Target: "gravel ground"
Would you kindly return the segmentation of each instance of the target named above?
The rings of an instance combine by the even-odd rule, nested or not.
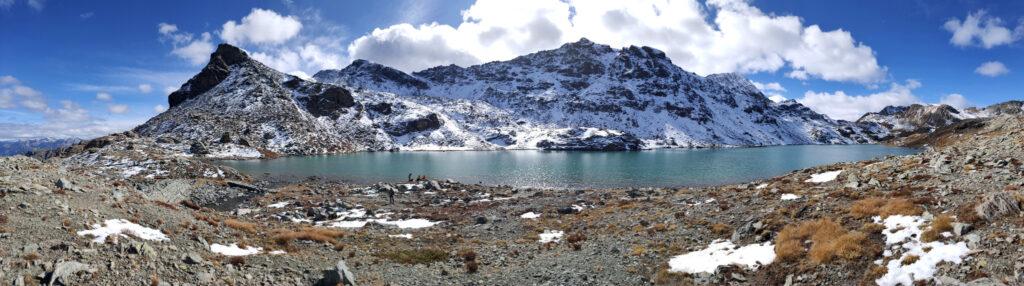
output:
[[[810,168],[767,180],[718,187],[590,190],[546,190],[483,186],[438,180],[370,185],[356,185],[313,178],[282,181],[254,179],[224,169],[226,176],[202,176],[216,166],[193,158],[169,158],[170,153],[145,154],[156,144],[132,137],[84,152],[104,155],[74,155],[42,161],[24,157],[0,158],[0,284],[171,285],[333,285],[339,283],[339,267],[360,285],[677,285],[700,284],[759,285],[870,285],[896,273],[885,266],[891,261],[926,266],[927,259],[902,256],[898,245],[886,244],[887,231],[873,217],[915,216],[927,222],[920,230],[938,229],[938,217],[949,217],[951,226],[934,239],[934,245],[962,245],[969,249],[958,260],[933,263],[931,277],[913,276],[918,284],[1024,285],[1024,264],[1018,251],[1024,240],[1020,187],[1024,186],[1023,118],[1003,117],[988,121],[981,129],[966,130],[937,139],[938,145],[920,154]],[[765,266],[724,265],[711,272],[673,272],[668,262],[676,256],[704,249],[717,240],[738,245],[772,245],[774,259]],[[147,233],[138,229],[97,242],[78,233],[112,219],[123,219],[166,235],[166,240],[146,240]],[[780,249],[789,233],[800,223],[831,221],[842,231],[831,234],[820,231],[796,241],[796,251]],[[170,173],[129,176],[108,164],[130,156],[134,162],[160,161]],[[258,255],[228,256],[211,251],[212,244],[262,248]],[[538,240],[555,230],[564,233],[557,241],[543,243]],[[840,170],[833,180],[808,183],[809,179]],[[833,244],[825,251],[824,244],[849,238],[855,243]],[[388,192],[395,192],[395,204],[388,203]],[[331,226],[363,224],[360,228],[343,228]],[[538,218],[522,218],[525,213],[538,213]],[[866,208],[873,199],[879,206]]]

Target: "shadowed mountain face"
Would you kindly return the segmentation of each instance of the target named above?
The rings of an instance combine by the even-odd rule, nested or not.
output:
[[[772,103],[746,79],[736,74],[718,74],[702,77],[675,66],[662,52],[645,46],[617,49],[583,40],[555,49],[522,56],[511,60],[469,67],[441,66],[410,74],[359,59],[344,69],[318,72],[315,82],[278,72],[250,58],[244,50],[222,43],[202,71],[169,96],[170,109],[135,129],[140,135],[205,144],[233,144],[286,154],[315,154],[370,150],[453,150],[522,149],[581,150],[628,150],[659,147],[693,147],[871,143],[887,133],[874,123],[861,124],[832,120],[793,101]]]

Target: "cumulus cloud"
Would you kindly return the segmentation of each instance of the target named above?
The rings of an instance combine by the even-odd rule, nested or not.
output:
[[[787,98],[782,94],[787,91],[782,85],[777,82],[761,83],[762,82],[751,81],[754,86],[758,89],[762,91],[769,99],[775,102],[785,101]]]
[[[217,32],[221,39],[229,43],[246,49],[253,58],[274,69],[294,75],[305,77],[320,70],[341,68],[346,63],[344,55],[345,46],[341,42],[343,29],[321,18],[317,10],[308,10],[296,15],[284,16],[272,10],[254,9],[248,15],[242,18],[241,23],[230,21],[224,23],[222,29]],[[171,42],[174,47],[172,53],[195,64],[205,63],[215,47],[209,38],[210,32],[201,33],[199,38],[181,30],[174,24],[162,23],[157,26],[161,41]],[[307,28],[303,21],[307,21],[312,24]]]
[[[178,87],[172,86],[165,86],[163,90],[164,95],[168,95],[174,92],[174,91],[178,90]]]
[[[290,39],[298,34],[302,27],[301,23],[296,17],[290,16],[282,16],[271,10],[267,10],[254,8],[250,13],[242,19],[240,24],[233,21],[229,21],[223,24],[220,34],[221,39],[229,43],[238,45],[243,43],[266,44],[280,44]]]
[[[892,83],[888,90],[866,95],[849,95],[842,91],[831,92],[833,93],[808,91],[797,101],[817,112],[825,114],[832,118],[852,121],[869,112],[876,112],[887,106],[896,106],[907,105],[923,102],[913,94],[913,90],[921,86],[920,82],[913,80],[908,80],[904,83]]]
[[[0,81],[0,108],[7,109],[20,109],[40,115],[43,119],[38,122],[0,122],[0,138],[7,139],[46,137],[66,137],[89,138],[124,130],[138,123],[134,120],[113,122],[91,116],[89,112],[76,103],[68,100],[59,101],[56,107],[51,107],[42,93],[22,84],[12,76],[1,76]],[[97,98],[103,97],[97,93]]]
[[[1010,44],[1024,37],[1024,22],[1021,22],[1013,31],[1005,25],[1001,18],[989,16],[984,9],[968,14],[964,20],[953,18],[944,23],[943,27],[952,34],[950,41],[953,45],[962,47],[971,46],[980,46],[987,49],[1002,45]]]
[[[111,113],[118,114],[122,114],[127,112],[129,108],[127,105],[121,104],[110,104],[106,107],[108,107],[108,111]]]
[[[47,109],[46,101],[41,92],[27,86],[21,84],[21,82],[12,76],[7,75],[0,77],[0,108],[10,109],[20,107],[36,112],[41,112]]]
[[[841,29],[826,31],[815,25],[806,26],[799,17],[768,15],[744,1],[708,0],[706,6],[695,0],[649,1],[642,3],[617,1],[551,0],[513,1],[480,0],[463,12],[463,21],[455,27],[436,23],[418,25],[400,24],[378,29],[353,41],[348,48],[350,58],[371,60],[407,71],[414,71],[445,64],[469,65],[496,60],[505,60],[534,51],[555,48],[564,43],[584,37],[615,47],[634,45],[651,46],[665,51],[674,62],[686,69],[702,74],[729,72],[773,72],[788,67],[790,76],[803,79],[809,78],[866,83],[877,82],[886,76],[886,68],[879,65],[871,48],[854,40],[850,33]]]
[[[144,93],[149,93],[151,92],[153,88],[152,85],[148,84],[139,84],[138,87],[139,92]]]
[[[1002,63],[998,61],[990,61],[982,64],[975,69],[975,73],[986,76],[990,77],[994,77],[1002,75],[1009,73],[1009,69]]]
[[[111,94],[106,92],[100,92],[96,94],[96,99],[102,101],[106,101],[108,102],[112,100],[113,99]]]
[[[206,32],[197,37],[190,33],[180,32],[176,25],[165,23],[158,23],[158,31],[160,35],[160,40],[170,42],[173,47],[171,54],[186,60],[194,65],[199,65],[205,63],[215,48],[212,42],[212,37],[210,33]]]
[[[941,98],[939,103],[951,106],[958,110],[963,110],[968,107],[972,106],[966,98],[962,94],[952,93],[954,94],[949,94]]]
[[[155,106],[154,105],[153,111],[157,113],[161,113],[167,110],[166,106],[162,105],[163,104],[159,104]]]

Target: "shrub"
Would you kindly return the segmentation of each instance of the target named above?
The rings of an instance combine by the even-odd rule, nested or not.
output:
[[[320,242],[336,245],[335,239],[345,236],[343,231],[311,227],[310,227],[304,227],[296,231],[288,230],[274,230],[271,239],[275,241],[278,244],[284,246],[288,245],[293,240],[302,240]]]
[[[449,256],[448,252],[437,249],[429,248],[423,249],[410,249],[389,251],[378,255],[378,256],[398,263],[407,264],[428,264],[447,260]]]
[[[717,235],[727,235],[731,234],[731,230],[730,226],[727,225],[722,223],[717,223],[711,226],[711,228],[712,232]]]
[[[889,199],[888,200],[876,197],[872,197],[856,201],[851,207],[849,211],[852,216],[859,218],[878,216],[885,218],[892,215],[917,215],[921,213],[921,209],[912,202],[906,199],[901,198]]]
[[[916,262],[920,259],[920,257],[916,255],[908,255],[904,257],[901,262],[902,265],[910,265]]]
[[[867,235],[858,231],[849,231],[831,219],[821,219],[813,221],[806,221],[799,224],[786,225],[776,238],[775,252],[778,257],[783,260],[792,261],[799,259],[805,255],[804,241],[811,240],[811,246],[806,252],[807,259],[816,264],[825,263],[837,258],[852,260],[859,258],[871,252],[873,248],[868,243]]]
[[[474,273],[478,272],[478,268],[479,266],[477,262],[475,261],[469,261],[464,263],[467,273]]]
[[[244,222],[239,220],[233,219],[227,219],[223,221],[224,225],[230,228],[241,231],[246,233],[253,234],[257,233],[257,225],[253,223]]]
[[[951,231],[953,230],[952,224],[953,220],[951,216],[944,214],[936,217],[931,223],[930,228],[923,232],[920,239],[924,242],[930,242],[938,240],[941,238],[941,233]]]
[[[228,263],[235,266],[243,266],[245,263],[245,258],[242,256],[232,256],[228,258]]]

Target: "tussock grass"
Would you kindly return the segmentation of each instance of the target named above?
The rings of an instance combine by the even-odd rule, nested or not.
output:
[[[273,235],[271,237],[272,240],[279,245],[284,246],[288,246],[292,240],[301,240],[319,242],[333,244],[337,249],[338,243],[336,239],[344,236],[344,231],[311,227],[304,227],[298,230],[292,230],[280,229],[272,231]]]
[[[930,228],[924,231],[921,235],[921,240],[924,242],[930,242],[938,240],[941,238],[941,233],[944,232],[952,231],[953,229],[952,225],[953,219],[951,216],[944,214],[936,217],[931,223]]]
[[[223,221],[224,226],[250,234],[254,234],[258,232],[257,228],[259,227],[253,223],[244,222],[239,220],[233,219],[227,219]]]
[[[852,216],[859,218],[878,216],[885,218],[892,215],[921,215],[922,209],[909,200],[901,198],[886,199],[877,197],[870,197],[854,202],[849,211]]]
[[[796,261],[805,256],[810,262],[817,264],[825,263],[837,259],[855,260],[873,252],[874,247],[869,241],[866,234],[858,231],[849,231],[831,219],[820,219],[785,226],[777,235],[775,250],[778,257],[783,260]],[[804,245],[807,240],[811,241],[809,249]]]

